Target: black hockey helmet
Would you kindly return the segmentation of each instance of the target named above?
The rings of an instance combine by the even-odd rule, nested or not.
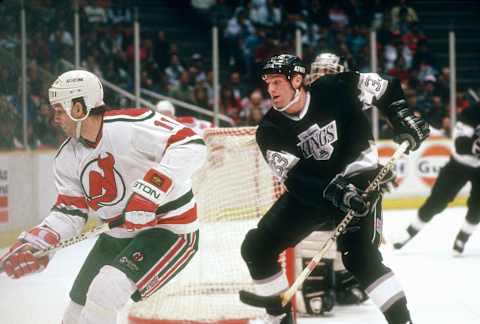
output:
[[[306,73],[306,67],[302,60],[298,57],[294,55],[288,54],[281,54],[270,58],[266,61],[262,68],[262,79],[269,74],[283,74],[290,81],[294,73],[298,73],[305,77]]]

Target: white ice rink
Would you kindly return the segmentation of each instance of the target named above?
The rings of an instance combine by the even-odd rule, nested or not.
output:
[[[476,233],[471,239],[463,256],[458,258],[452,257],[451,248],[455,236],[464,218],[465,208],[452,208],[437,216],[425,230],[401,251],[393,251],[389,245],[394,239],[399,230],[403,230],[416,211],[387,211],[385,217],[385,235],[388,243],[382,247],[385,261],[396,273],[405,288],[414,324],[480,324],[480,233]],[[68,300],[68,291],[81,264],[93,242],[89,241],[59,252],[44,272],[19,280],[10,280],[5,274],[0,275],[0,324],[60,324],[63,310]],[[385,323],[382,314],[368,301],[364,305],[349,307],[335,307],[331,314],[325,317],[312,319],[301,319],[302,324],[324,323],[341,324],[353,323],[372,324]]]

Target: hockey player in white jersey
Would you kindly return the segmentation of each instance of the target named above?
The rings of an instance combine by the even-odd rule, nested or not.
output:
[[[102,84],[94,74],[80,70],[73,70],[60,75],[49,90],[49,99],[55,114],[55,121],[69,137],[60,147],[54,161],[55,184],[58,193],[56,202],[47,217],[36,227],[21,234],[18,239],[0,259],[7,274],[12,278],[20,278],[44,269],[53,255],[34,257],[34,252],[79,234],[84,226],[89,215],[94,215],[104,222],[116,222],[118,226],[99,237],[83,265],[70,292],[71,301],[64,314],[63,324],[83,323],[102,324],[116,323],[118,311],[131,299],[138,301],[147,298],[164,285],[187,265],[197,251],[199,238],[195,199],[191,187],[191,175],[201,167],[206,157],[206,148],[202,139],[195,132],[172,119],[146,109],[131,109],[105,112]]]
[[[156,107],[156,111],[162,114],[175,119],[175,120],[188,127],[193,129],[199,135],[203,136],[205,129],[213,127],[212,122],[196,118],[192,116],[182,116],[176,117],[176,109],[170,101],[166,100],[162,100],[157,103]]]

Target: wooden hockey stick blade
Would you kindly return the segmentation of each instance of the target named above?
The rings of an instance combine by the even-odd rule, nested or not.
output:
[[[323,258],[330,247],[343,232],[347,226],[354,217],[350,210],[345,216],[343,220],[338,224],[333,233],[328,240],[324,242],[320,250],[312,259],[296,279],[292,285],[283,293],[280,295],[281,299],[281,306],[284,307],[292,298],[300,287]],[[403,141],[392,156],[369,185],[365,191],[368,192],[375,190],[379,187],[379,183],[394,166],[396,162],[405,152],[409,147],[408,141]]]
[[[240,290],[239,292],[240,300],[245,304],[256,307],[267,308],[278,308],[282,307],[282,299],[281,295],[261,296],[245,290]]]
[[[37,250],[32,254],[36,257],[41,257],[47,255],[47,254],[64,248],[75,244],[93,237],[95,237],[110,230],[115,227],[120,226],[123,222],[123,217],[120,217],[120,220],[108,223],[103,224],[95,227],[80,234],[69,239],[61,241],[55,245],[48,248],[41,250]],[[0,263],[0,273],[4,272],[3,263]]]

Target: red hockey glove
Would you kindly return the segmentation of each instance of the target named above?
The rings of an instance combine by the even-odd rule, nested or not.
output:
[[[130,197],[124,210],[125,223],[122,226],[130,230],[134,230],[155,225],[157,221],[156,215],[156,211],[160,205],[161,205],[172,188],[172,180],[165,174],[151,168],[146,174],[143,179],[135,181],[132,189],[133,193]]]
[[[21,234],[18,239],[9,249],[7,253],[0,257],[0,262],[8,276],[14,279],[20,278],[28,274],[29,274],[41,271],[47,266],[50,256],[48,255],[37,257],[32,254],[38,250],[42,250],[55,245],[59,243],[60,239],[60,235],[52,229],[43,226],[39,226]]]

